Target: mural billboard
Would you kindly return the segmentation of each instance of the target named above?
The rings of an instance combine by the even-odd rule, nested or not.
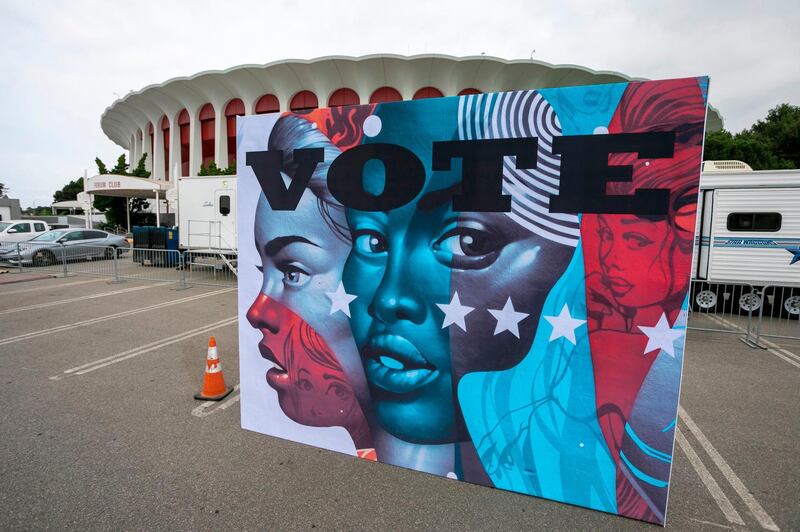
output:
[[[657,523],[665,520],[684,347],[688,290],[709,79],[702,77],[439,98],[241,117],[237,126],[240,355],[242,428],[382,462]]]

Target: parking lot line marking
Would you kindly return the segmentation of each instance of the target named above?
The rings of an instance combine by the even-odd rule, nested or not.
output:
[[[767,346],[766,351],[780,358],[794,366],[800,368],[800,356],[797,355],[764,338],[759,338],[759,342],[760,342]],[[743,333],[747,332],[745,330],[722,317],[721,316],[707,316],[719,324],[728,326]],[[788,355],[789,358],[783,355]]]
[[[142,290],[155,287],[163,286],[168,283],[157,283],[132,287],[104,293],[92,294],[66,299],[36,304],[23,307],[18,307],[2,311],[0,311],[0,315],[6,315],[14,313],[32,310],[36,310],[61,305],[116,295]]]
[[[50,377],[50,380],[60,380],[68,376],[75,375],[73,376],[83,375],[109,366],[159,349],[188,339],[206,333],[211,332],[217,328],[233,324],[237,322],[239,317],[235,316],[188,331],[171,336],[152,343],[129,350],[73,368],[64,371],[62,375]]]
[[[763,528],[769,530],[776,531],[780,530],[771,518],[736,474],[700,429],[693,421],[683,408],[679,406],[679,417],[694,436],[748,508],[752,514]]]
[[[95,365],[142,350],[160,346],[165,342],[170,340],[187,336],[192,336],[198,331],[204,331],[212,326],[219,325],[226,325],[232,318],[227,318],[215,323],[179,333],[169,337],[160,339],[119,353],[89,362],[63,371],[64,374],[70,374]],[[53,377],[50,379],[58,380]]]
[[[62,332],[107,321],[118,318],[125,317],[166,307],[189,302],[229,292],[236,290],[236,288],[228,288],[195,295],[184,298],[169,301],[136,309],[133,309],[69,324],[37,331],[16,336],[0,339],[0,346]]]
[[[725,529],[732,530],[732,527],[725,525],[708,521],[698,519],[694,518],[690,518],[690,521],[693,521],[702,524],[713,526],[719,528]]]
[[[800,356],[779,345],[764,338],[760,338],[760,341],[766,345],[770,348],[774,349],[800,362]]]
[[[675,433],[676,437],[676,441],[683,452],[687,457],[703,483],[728,521],[740,525],[745,525],[741,516],[736,510],[731,502],[722,490],[696,452],[692,447],[680,429],[676,429]]]
[[[789,351],[785,348],[777,347],[776,350],[800,362],[800,356],[797,355]]]
[[[238,393],[240,385],[238,384],[234,386],[232,393],[233,395],[221,402],[215,401],[206,401],[192,410],[192,415],[202,418],[212,414],[216,412],[224,410],[236,403],[240,400],[240,394]],[[209,408],[214,405],[219,405],[215,408]]]
[[[800,362],[797,362],[787,357],[775,350],[771,348],[768,348],[767,351],[776,356],[782,359],[788,363],[798,368],[800,368]]]
[[[80,285],[104,281],[108,282],[108,279],[104,278],[93,279],[61,284],[53,285],[41,286],[33,288],[4,292],[0,291],[0,295],[11,295],[51,289],[51,290]]]

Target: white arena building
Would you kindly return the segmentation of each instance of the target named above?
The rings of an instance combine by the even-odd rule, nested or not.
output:
[[[89,194],[158,198],[170,197],[166,192],[174,186],[175,176],[196,176],[202,167],[214,162],[218,168],[226,168],[233,162],[236,147],[235,116],[327,107],[490,92],[623,82],[636,79],[617,72],[595,71],[576,65],[555,65],[533,60],[508,60],[485,56],[456,57],[434,54],[411,56],[378,54],[360,57],[329,56],[310,60],[283,60],[263,65],[241,65],[222,71],[206,71],[187,77],[179,77],[129,93],[106,109],[101,118],[101,127],[109,138],[128,152],[131,166],[147,153],[146,165],[152,176],[147,180],[132,178],[108,180],[109,176],[95,176],[87,180],[86,190]],[[709,107],[707,129],[716,130],[722,128],[722,119],[716,109]]]

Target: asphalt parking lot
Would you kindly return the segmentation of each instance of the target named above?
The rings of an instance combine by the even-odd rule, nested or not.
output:
[[[650,525],[566,505],[472,485],[361,460],[241,430],[237,391],[221,403],[207,404],[192,399],[200,385],[208,336],[215,334],[228,385],[239,383],[235,289],[196,286],[179,292],[174,284],[139,282],[111,284],[104,278],[70,276],[0,286],[0,464],[3,529],[308,529],[613,530],[656,529]],[[773,340],[778,349],[750,349],[733,335],[689,331],[667,529],[800,530],[798,499],[800,470],[800,342]]]

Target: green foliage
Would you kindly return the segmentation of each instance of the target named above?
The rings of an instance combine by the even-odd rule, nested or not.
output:
[[[129,175],[127,171],[129,164],[127,163],[125,154],[123,154],[118,157],[116,165],[110,170],[110,173],[116,175]]]
[[[139,160],[137,165],[134,169],[129,175],[137,177],[146,178],[150,177],[151,173],[145,169],[145,164],[147,156],[145,152]]]
[[[704,149],[704,160],[740,160],[748,164],[755,170],[799,168],[800,164],[800,107],[787,104],[782,104],[769,111],[765,120],[759,120],[750,128],[736,134],[724,130],[706,133]]]
[[[98,158],[100,157],[95,157],[95,162],[98,168],[98,174],[102,175],[107,174],[108,174],[108,171],[106,165]]]
[[[52,208],[49,206],[37,206],[35,207],[29,207],[23,210],[23,214],[30,216],[47,216],[52,215]]]
[[[4,183],[0,182],[0,197],[6,197],[9,189],[8,188]]]
[[[105,212],[106,219],[108,226],[125,226],[127,222],[126,203],[125,197],[95,196],[94,207]],[[100,158],[95,159],[99,174],[124,175],[147,178],[151,173],[145,170],[145,163],[147,154],[143,154],[133,171],[128,172],[129,165],[126,160],[126,155],[122,154],[118,158],[115,166],[110,171]],[[141,198],[130,198],[131,224],[139,223],[139,219],[148,213],[141,212],[149,206],[149,202]]]
[[[216,165],[214,161],[210,161],[209,166],[202,165],[198,173],[198,176],[211,176],[232,175],[236,173],[236,165],[234,161],[229,164],[227,168],[220,168]]]
[[[73,201],[77,199],[77,194],[83,191],[83,179],[82,177],[75,180],[71,181],[60,190],[56,191],[53,196],[54,202],[67,201]]]
[[[800,106],[795,106],[784,103],[770,110],[765,120],[758,120],[750,130],[755,134],[760,135],[771,143],[775,155],[781,159],[791,161],[795,168],[800,167]]]

